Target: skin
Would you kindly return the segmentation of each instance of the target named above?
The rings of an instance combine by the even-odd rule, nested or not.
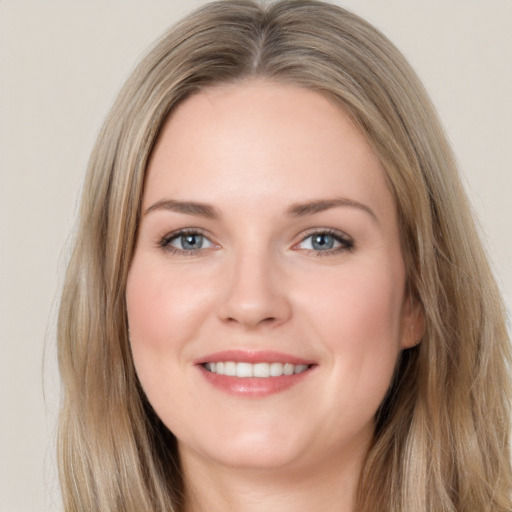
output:
[[[134,361],[140,381],[157,414],[177,437],[186,486],[189,511],[352,510],[359,472],[373,433],[373,418],[388,389],[400,350],[412,346],[421,336],[421,321],[406,292],[406,280],[395,205],[380,164],[368,144],[341,109],[317,93],[294,86],[256,80],[204,90],[183,102],[165,123],[149,163],[138,242],[128,278],[126,296]],[[207,354],[230,349],[278,351],[315,362],[306,375],[290,389],[260,397],[233,395],[211,385],[196,362]],[[219,214],[215,218],[162,206],[165,200],[206,203]],[[344,202],[315,212],[311,208],[300,215],[289,215],[293,205],[342,198]],[[191,228],[204,236],[202,248],[185,249],[178,231]],[[312,245],[311,232],[319,234],[334,231],[333,247],[321,251]]]

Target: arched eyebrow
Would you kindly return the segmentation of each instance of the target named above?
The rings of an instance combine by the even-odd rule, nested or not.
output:
[[[290,206],[287,211],[288,216],[301,217],[318,213],[337,207],[350,207],[357,208],[367,213],[372,217],[374,221],[378,222],[378,218],[372,209],[366,205],[357,201],[345,198],[334,198],[330,199],[323,199],[315,200],[303,203],[297,203]]]
[[[220,217],[220,213],[216,208],[209,204],[191,201],[181,201],[170,199],[163,199],[158,201],[150,206],[144,211],[144,215],[156,210],[164,210],[191,215],[204,217],[212,219],[217,219]]]
[[[357,208],[369,214],[374,220],[378,222],[376,214],[365,204],[346,198],[334,198],[332,199],[321,199],[300,203],[292,204],[287,210],[287,215],[294,217],[302,217],[322,212],[332,208],[341,207],[350,207]],[[219,211],[212,205],[205,203],[190,201],[182,201],[171,199],[162,199],[149,207],[144,211],[144,215],[156,210],[165,210],[212,219],[217,219],[221,216]]]

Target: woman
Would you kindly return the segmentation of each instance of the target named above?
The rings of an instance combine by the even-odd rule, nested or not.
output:
[[[511,473],[509,458],[509,346],[502,303],[476,232],[452,155],[434,111],[417,77],[391,43],[364,21],[338,7],[315,1],[283,1],[264,7],[254,2],[216,2],[194,13],[164,36],[129,78],[101,132],[92,155],[84,192],[75,249],[69,266],[59,319],[59,357],[65,395],[60,424],[61,479],[66,510],[188,510],[501,511],[510,510]]]

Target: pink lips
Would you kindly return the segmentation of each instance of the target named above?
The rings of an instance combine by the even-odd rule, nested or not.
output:
[[[235,396],[256,398],[268,396],[284,391],[299,383],[310,375],[316,366],[314,362],[287,354],[270,351],[252,351],[228,350],[211,354],[194,361],[194,363],[208,383],[220,390]],[[273,377],[242,377],[213,373],[206,368],[207,363],[219,363],[228,361],[235,363],[249,363],[253,364],[264,363],[279,363],[295,365],[304,365],[308,366],[307,370],[291,375],[281,375]]]

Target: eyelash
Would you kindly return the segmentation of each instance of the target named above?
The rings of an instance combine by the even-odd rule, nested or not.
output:
[[[330,229],[315,229],[305,235],[300,242],[293,246],[296,247],[315,235],[320,235],[332,237],[334,241],[340,244],[339,247],[325,250],[305,249],[308,255],[318,256],[335,255],[345,251],[351,252],[354,248],[354,243],[352,239],[342,232]],[[202,248],[191,250],[180,249],[172,246],[171,243],[175,240],[181,237],[193,235],[202,237],[211,244],[214,245],[201,230],[189,228],[170,233],[165,236],[159,241],[158,246],[174,255],[180,255],[193,256],[199,252],[208,248]]]
[[[194,235],[203,237],[206,240],[213,244],[205,235],[202,231],[198,229],[191,228],[189,229],[185,229],[170,233],[166,235],[159,241],[158,245],[163,249],[169,252],[174,255],[178,255],[193,256],[203,249],[189,250],[180,249],[172,246],[171,243],[175,240],[181,237]]]
[[[331,236],[340,246],[336,248],[323,250],[306,249],[308,255],[321,256],[332,256],[346,251],[351,252],[354,248],[354,242],[349,236],[342,232],[331,229],[315,229],[306,234],[296,246],[301,244],[311,237],[318,235]]]

